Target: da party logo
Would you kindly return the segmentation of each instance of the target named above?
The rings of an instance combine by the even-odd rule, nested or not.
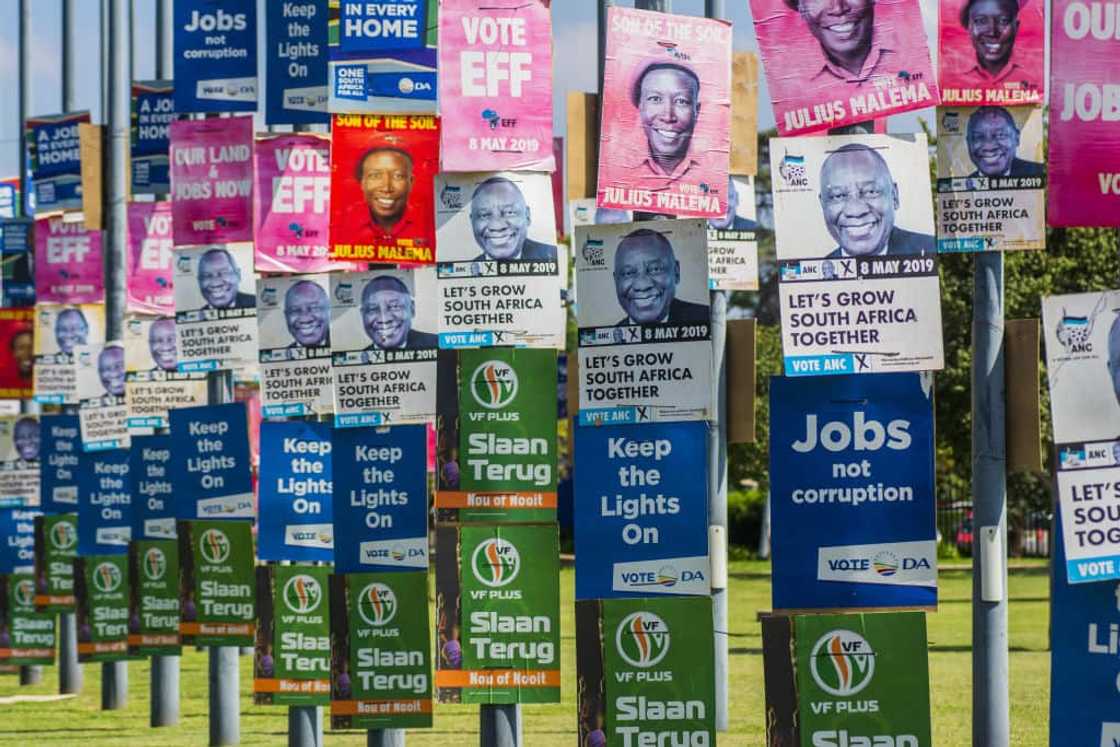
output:
[[[859,693],[871,682],[875,667],[875,653],[872,647],[861,635],[849,630],[837,629],[824,634],[815,643],[810,656],[810,666],[813,679],[822,690],[836,697],[848,697]]]
[[[477,546],[472,554],[471,569],[476,579],[485,586],[496,588],[505,586],[512,582],[518,574],[521,564],[519,552],[513,544],[503,538],[489,538]]]
[[[488,409],[501,409],[510,404],[517,395],[519,384],[517,373],[509,364],[499,360],[490,360],[479,365],[470,376],[470,390],[475,401],[481,406]]]
[[[167,559],[165,554],[160,548],[152,547],[147,550],[144,555],[142,566],[145,578],[150,581],[157,582],[163,579],[167,570]]]
[[[13,592],[13,598],[16,606],[26,608],[31,607],[34,602],[35,590],[34,581],[31,579],[23,579],[16,583]]]
[[[76,527],[71,521],[59,521],[51,527],[49,535],[50,541],[53,549],[59,551],[64,551],[72,549],[76,544],[78,539]]]
[[[636,611],[624,617],[617,627],[615,637],[616,650],[623,660],[632,666],[642,668],[648,668],[656,665],[664,658],[670,648],[671,636],[669,627],[663,619],[654,613],[646,611]]]
[[[199,541],[199,549],[203,559],[212,564],[219,564],[224,562],[228,559],[232,545],[226,534],[217,528],[209,528],[201,535]]]
[[[359,615],[368,624],[375,627],[383,627],[392,621],[398,611],[399,605],[395,594],[391,588],[381,582],[374,582],[364,587],[358,596],[357,604]]]
[[[282,590],[282,599],[290,611],[297,614],[307,614],[316,610],[319,606],[323,597],[322,587],[316,579],[308,575],[301,574],[290,578],[285,584]]]
[[[120,568],[115,564],[111,562],[103,562],[95,567],[92,580],[95,588],[98,592],[105,593],[110,593],[115,591],[120,587],[122,580],[122,574]]]

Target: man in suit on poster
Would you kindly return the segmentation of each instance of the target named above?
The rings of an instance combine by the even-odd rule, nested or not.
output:
[[[697,324],[710,322],[710,311],[708,306],[676,299],[676,290],[681,278],[680,266],[671,243],[662,233],[651,229],[643,228],[630,232],[619,242],[614,259],[614,277],[617,300],[627,315],[614,326],[626,326],[636,324]]]

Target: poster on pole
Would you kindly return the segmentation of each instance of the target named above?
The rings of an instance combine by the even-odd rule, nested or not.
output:
[[[1044,15],[1045,3],[1034,0],[950,0],[940,6],[938,37],[938,77],[943,105],[975,105],[1017,106],[1042,104],[1045,85],[1044,49],[1047,30]]]
[[[179,631],[183,645],[253,647],[256,627],[256,579],[254,564],[252,525],[251,521],[199,520],[177,522],[180,570],[179,580],[180,618]]]
[[[285,273],[320,272],[332,269],[332,263],[328,256],[330,185],[330,141],[326,136],[309,133],[294,133],[257,138],[254,153],[255,188],[254,261],[257,273]]]
[[[44,404],[78,404],[75,358],[75,349],[79,346],[104,343],[104,304],[58,305],[37,304],[35,308],[33,385],[35,401]]]
[[[174,409],[169,412],[172,443],[171,473],[173,483],[179,491],[176,502],[176,519],[251,519],[255,516],[250,466],[248,421],[245,402]]]
[[[41,428],[39,415],[28,413],[14,416],[0,416],[0,506],[38,507],[40,502]]]
[[[33,330],[34,310],[29,308],[0,308],[0,397],[11,399],[29,399],[33,396],[34,338]]]
[[[397,0],[375,3],[328,0],[329,77],[328,88],[328,110],[340,113],[363,112],[379,113],[388,112],[432,113],[436,111],[437,73],[438,0]]]
[[[128,216],[128,238],[126,296],[127,312],[171,316],[174,312],[173,274],[172,270],[173,252],[172,206],[169,201],[157,202],[129,202],[127,210]]]
[[[1044,162],[1043,113],[1041,108],[986,106],[971,108],[938,108],[937,177],[937,235],[939,252],[1040,250],[1045,248],[1045,198],[1046,172]]]
[[[262,413],[264,417],[299,416],[330,413],[333,406],[333,382],[331,370],[331,360],[329,278],[326,274],[274,276],[258,280],[258,332]]]
[[[326,566],[295,565],[279,566],[256,567],[257,612],[254,653],[253,699],[255,705],[328,706],[330,699],[331,627],[327,584],[332,571]]]
[[[170,435],[133,436],[129,459],[130,488],[133,496],[133,513],[132,534],[133,540],[162,540],[175,538],[175,489],[172,482],[171,465],[172,440]]]
[[[755,199],[754,176],[730,176],[728,184],[726,213],[721,217],[708,219],[708,268],[709,288],[713,290],[732,291],[757,291],[759,287],[758,236],[759,227]]]
[[[169,152],[170,142],[170,125],[177,117],[174,104],[174,82],[169,80],[133,81],[131,91],[130,163],[132,194],[166,194],[170,192]]]
[[[112,449],[82,454],[79,461],[78,488],[79,495],[78,516],[78,555],[125,554],[131,537],[133,500],[128,449]]]
[[[76,347],[76,375],[83,451],[96,451],[129,447],[128,412],[125,397],[125,354],[123,345],[116,340],[103,344]]]
[[[268,456],[260,464],[258,541],[257,556],[261,561],[333,562],[334,537],[331,454],[332,450],[330,426],[324,423],[296,422],[263,422],[260,428],[262,453]]]
[[[331,275],[331,362],[334,385],[335,427],[426,423],[434,418],[436,401],[435,383],[438,341],[433,317],[435,290],[434,273],[429,269],[412,270],[381,270]]]
[[[174,4],[174,107],[177,114],[256,111],[258,98],[257,5],[256,0],[177,0]]]
[[[173,237],[175,246],[248,241],[253,240],[253,158],[253,118],[247,115],[227,118],[173,121],[170,126],[170,166]]]
[[[330,256],[338,260],[378,262],[432,264],[435,260],[435,238],[433,180],[438,171],[439,133],[440,119],[427,115],[409,115],[352,114],[334,116],[332,127],[331,160],[331,203]]]
[[[73,560],[77,557],[78,537],[76,513],[46,514],[35,519],[35,572],[36,584],[35,605],[37,610],[53,612],[73,612],[75,607]]]
[[[67,215],[56,214],[39,218],[35,222],[35,277],[36,299],[37,303],[100,303],[104,298],[102,247],[101,231],[88,231],[82,221],[69,220]]]
[[[131,583],[127,556],[123,554],[101,555],[94,554],[74,558],[74,583],[76,604],[78,663],[121,661],[128,659],[129,590]]]
[[[0,573],[26,573],[30,576],[34,573],[35,555],[35,521],[44,514],[38,509],[18,508],[0,508]],[[34,595],[34,586],[31,591]]]
[[[177,656],[181,655],[178,582],[179,578],[179,557],[177,541],[173,539],[137,539],[130,543],[128,557],[130,578],[128,651],[131,656]]]
[[[141,434],[169,427],[168,412],[176,408],[203,405],[207,403],[207,385],[205,372],[185,373],[179,372],[175,321],[173,317],[146,317],[134,316],[125,318],[124,334],[125,366],[125,400],[127,408],[127,423],[130,433]]]
[[[236,244],[179,248],[174,249],[174,276],[175,314],[179,372],[188,373],[256,367],[258,357],[256,276],[252,269],[252,243]]]
[[[72,512],[76,511],[78,503],[77,480],[81,448],[79,419],[77,415],[67,414],[44,414],[39,416],[40,447],[39,458],[40,467],[39,490],[42,510],[48,514]]]
[[[77,112],[50,116],[30,117],[25,121],[25,133],[30,184],[33,191],[35,211],[41,213],[50,211],[82,208],[81,169],[81,155],[79,143],[79,124],[88,124],[91,120],[89,112]]]
[[[480,162],[495,170],[552,172],[557,168],[553,154],[552,21],[549,0],[441,0],[439,24],[439,97],[442,122],[440,156],[442,172],[477,171]]]
[[[680,220],[663,222],[590,226],[581,231],[582,242],[575,247],[575,273],[578,299],[579,395],[580,425],[711,419],[712,354],[708,284],[707,227],[702,220]]]
[[[37,611],[34,604],[35,594],[35,581],[31,571],[14,573],[8,572],[0,574],[0,663],[20,666],[53,665],[55,661],[56,633],[56,616],[52,613]]]
[[[784,372],[791,376],[936,370],[943,368],[940,297],[926,136],[857,135],[772,139],[770,150],[779,281]]]
[[[285,124],[292,125],[325,124],[330,121],[327,113],[328,43],[328,0],[286,0],[265,4],[266,49],[265,64],[265,122],[269,125]]]
[[[18,307],[31,307],[36,303],[33,255],[33,232],[34,220],[27,218],[10,218],[0,220],[0,308],[11,309]],[[0,190],[0,198],[4,193]],[[0,181],[0,188],[4,186]]]
[[[732,26],[728,21],[681,16],[614,6],[608,9],[601,127],[599,151],[597,204],[603,207],[687,217],[717,217],[726,213],[726,188],[730,155]]]

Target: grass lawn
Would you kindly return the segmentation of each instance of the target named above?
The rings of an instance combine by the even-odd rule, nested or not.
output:
[[[183,653],[181,685],[181,724],[156,731],[148,728],[148,662],[130,663],[129,704],[125,711],[100,712],[100,665],[85,665],[85,688],[76,700],[0,704],[0,743],[21,744],[46,742],[91,745],[189,745],[207,744],[207,655],[191,649]],[[1048,575],[1042,564],[1013,572],[1009,582],[1012,744],[1022,747],[1046,744],[1049,689],[1048,616]],[[940,573],[941,610],[929,617],[930,657],[934,739],[937,745],[969,745],[971,704],[971,574],[963,570],[951,570]],[[768,564],[756,562],[734,562],[731,571],[731,732],[718,740],[725,745],[763,745],[763,668],[757,611],[769,608]],[[564,689],[562,705],[524,707],[526,747],[570,746],[575,743],[573,571],[566,567],[561,575]],[[251,704],[251,657],[243,657],[241,671],[242,709],[242,744],[282,744],[286,735],[285,708],[256,707]],[[409,732],[408,745],[477,745],[477,706],[437,706],[434,730]],[[54,694],[58,688],[56,671],[48,667],[42,685],[20,689],[15,676],[0,677],[0,696]],[[327,744],[365,745],[363,733],[330,733],[326,738]]]

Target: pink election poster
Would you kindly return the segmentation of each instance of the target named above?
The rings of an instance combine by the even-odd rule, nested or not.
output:
[[[940,102],[918,0],[751,0],[751,9],[778,130],[784,136],[810,133],[909,111],[937,106]]]
[[[174,297],[172,279],[172,256],[173,239],[171,202],[132,202],[128,204],[127,307],[130,312],[168,316],[174,316]]]
[[[104,293],[102,256],[102,240],[100,231],[87,231],[82,220],[68,221],[60,214],[35,219],[34,275],[37,303],[102,303]]]
[[[444,172],[475,172],[483,168],[493,171],[554,171],[555,165],[552,149],[552,50],[550,0],[441,0],[439,10],[439,97],[441,113],[441,167]]]
[[[170,127],[170,173],[172,198],[174,242],[176,246],[235,242],[252,240],[252,174],[253,118],[248,116],[215,119],[174,121]]]
[[[716,217],[725,214],[730,146],[731,25],[724,21],[613,7],[608,12],[604,97],[602,113],[597,206],[685,217]]]
[[[1048,224],[1054,226],[1120,226],[1120,56],[1120,43],[1115,36],[1120,20],[1110,13],[1106,24],[1101,16],[1116,10],[1118,6],[1089,4],[1075,0],[1053,0],[1051,11],[1052,24],[1049,129]]]
[[[940,9],[938,63],[942,105],[1022,105],[1042,103],[1045,79],[1044,56],[1044,0],[941,0]]]

